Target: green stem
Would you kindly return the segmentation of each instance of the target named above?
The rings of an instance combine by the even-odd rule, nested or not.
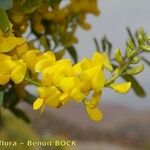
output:
[[[107,87],[112,83],[119,77],[125,72],[123,71],[127,71],[126,70],[133,60],[136,55],[140,52],[141,48],[139,46],[135,51],[130,57],[126,63],[123,63],[125,64],[121,66],[122,68],[119,73],[113,75],[110,79],[106,81],[105,86],[106,87]]]
[[[26,77],[25,76],[25,81],[32,84],[36,86],[40,86],[40,83],[31,79],[32,78]]]

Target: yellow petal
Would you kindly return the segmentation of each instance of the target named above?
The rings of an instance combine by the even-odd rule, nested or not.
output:
[[[92,58],[92,62],[94,65],[98,65],[100,68],[99,67],[100,71],[103,66],[104,61],[102,60],[104,59],[102,54],[98,52],[95,52]]]
[[[105,83],[105,76],[103,71],[98,71],[95,75],[92,81],[92,87],[95,91],[99,91],[104,87]]]
[[[51,87],[38,87],[38,89],[37,90],[41,98],[46,99],[47,98],[55,92],[57,91],[57,88],[53,86],[49,86]]]
[[[76,75],[80,75],[81,71],[82,73],[81,63],[80,62],[76,64],[73,66],[73,74]]]
[[[63,89],[63,92],[68,92],[74,88],[74,87],[78,86],[78,83],[80,86],[80,80],[76,77],[65,77],[67,78],[63,78],[60,83],[59,87],[60,87],[62,91]]]
[[[66,73],[66,68],[67,70],[66,66],[61,66],[63,67],[58,67],[56,68],[53,76],[52,75],[53,83],[55,86],[59,86],[60,83],[63,78],[65,77]]]
[[[11,60],[11,56],[3,54],[4,53],[0,53],[0,61],[9,60]]]
[[[42,76],[42,85],[45,86],[51,86],[52,84],[52,76],[47,73],[44,73]]]
[[[96,121],[100,121],[103,117],[103,114],[102,113],[98,108],[94,108],[92,109],[87,106],[86,105],[86,110],[89,116],[92,120],[98,122]]]
[[[55,63],[56,67],[60,67],[65,66],[66,70],[66,74],[65,72],[66,76],[71,76],[73,72],[72,67],[71,61],[68,59],[61,59],[63,60],[59,60]]]
[[[95,92],[90,100],[87,101],[86,104],[88,107],[92,109],[97,107],[99,103],[100,100],[101,92]]]
[[[4,85],[8,83],[10,79],[10,75],[8,74],[0,74],[0,85]]]
[[[36,63],[35,68],[34,67],[35,72],[39,72],[43,71],[46,67],[48,67],[52,65],[52,61],[48,59],[43,59],[45,60],[40,60]]]
[[[27,43],[23,43],[22,45],[16,47],[15,49],[20,57],[22,57],[22,55],[28,51],[28,47]],[[33,60],[33,57],[32,58]]]
[[[27,51],[23,57],[24,62],[27,64],[28,69],[33,70],[34,70],[35,65],[37,61],[37,57],[38,51],[36,50],[29,50],[28,53]]]
[[[81,73],[80,77],[82,81],[92,80],[92,79],[99,70],[100,70],[99,67],[93,67],[91,68],[90,68],[82,72]]]
[[[11,74],[11,78],[13,82],[17,84],[21,82],[22,82],[23,78],[24,79],[26,72],[26,66],[23,62],[21,65],[16,67],[16,68],[12,70]]]
[[[24,43],[24,39],[20,38],[17,38],[12,36],[8,36],[7,38],[3,38],[2,42],[0,42],[0,52],[8,52],[14,49],[15,47]]]
[[[90,92],[88,91],[92,88],[91,83],[90,81],[86,81],[82,82],[81,91],[84,93]]]
[[[88,58],[84,58],[81,62],[81,68],[84,70],[88,69],[92,67],[92,63],[91,62]]]
[[[0,64],[0,73],[10,73],[12,69],[14,66],[14,65],[13,61],[9,60],[4,60],[6,61],[1,61]]]
[[[131,82],[124,82],[126,83],[118,84],[111,84],[110,87],[116,91],[120,93],[127,93],[131,86]]]
[[[76,102],[80,102],[84,99],[85,95],[81,92],[81,88],[77,86],[78,87],[73,88],[73,90],[71,92],[70,97],[76,101]]]
[[[64,101],[69,98],[69,93],[63,93],[60,97],[60,101]]]
[[[45,52],[44,55],[45,56],[49,59],[51,59],[52,62],[55,62],[56,60],[54,53],[51,51],[47,51],[49,52]]]
[[[37,110],[42,107],[44,100],[42,98],[38,98],[38,99],[34,101],[33,105],[33,109],[36,110]]]
[[[54,92],[53,92],[51,96],[46,99],[46,103],[51,107],[56,108],[58,106],[61,94],[62,93],[58,90]]]

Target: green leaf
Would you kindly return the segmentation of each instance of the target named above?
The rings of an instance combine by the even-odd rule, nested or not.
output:
[[[122,77],[125,81],[130,82],[131,82],[131,86],[137,96],[141,97],[145,97],[146,95],[146,94],[143,88],[140,84],[135,78],[130,75],[123,75]]]
[[[150,52],[150,46],[146,45],[140,47],[145,51]]]
[[[4,96],[4,92],[2,91],[0,91],[0,107],[2,105]]]
[[[115,58],[117,61],[118,62],[121,64],[123,63],[123,58],[122,57],[121,50],[120,49],[116,49],[115,52]]]
[[[13,112],[11,113],[15,113],[13,114],[15,115],[23,120],[27,123],[30,123],[30,120],[26,113],[21,110],[18,108],[11,108],[9,109]]]
[[[128,28],[126,28],[129,36],[132,41],[132,42],[134,45],[135,48],[136,46],[136,41],[130,29],[131,28],[126,27]]]
[[[126,54],[127,58],[130,58],[133,54],[134,52],[131,48],[127,47],[126,50]]]
[[[144,65],[141,65],[137,66],[131,69],[128,69],[125,73],[129,75],[134,75],[138,74],[144,70]]]
[[[101,41],[102,49],[103,51],[107,51],[109,57],[111,54],[112,48],[112,44],[111,43],[107,38],[105,35]]]
[[[62,58],[64,55],[66,51],[64,50],[66,49],[61,49],[63,50],[59,50],[58,52],[55,52],[56,61],[57,60],[63,59]]]
[[[43,36],[40,36],[40,44],[44,46],[45,50],[51,49],[50,48],[50,42],[46,36],[45,35],[41,35]]]
[[[132,51],[135,47],[133,41],[130,39],[129,39],[126,44],[127,44],[127,45]]]
[[[24,99],[26,102],[32,105],[36,98],[35,96],[26,91],[26,97]]]
[[[11,88],[8,92],[5,93],[5,97],[6,97],[4,102],[4,106],[5,105],[8,107],[14,107],[18,104],[19,100],[19,98],[14,89],[15,88]]]
[[[97,40],[95,37],[93,38],[96,48],[97,51],[100,52],[100,48]]]
[[[11,9],[13,6],[13,0],[0,0],[0,7],[6,10],[9,9]]]
[[[76,49],[72,46],[68,47],[66,47],[67,50],[70,55],[76,64],[77,60],[78,62],[78,57]]]
[[[10,25],[8,17],[6,11],[2,8],[0,8],[0,27],[2,31],[4,34],[8,32],[10,28]]]
[[[132,64],[136,64],[141,61],[142,57],[140,56],[135,56],[132,61]]]

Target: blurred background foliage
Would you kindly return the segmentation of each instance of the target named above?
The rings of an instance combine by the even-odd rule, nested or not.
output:
[[[32,126],[28,124],[27,124],[21,119],[19,119],[14,115],[7,109],[1,109],[2,113],[3,111],[1,118],[2,116],[2,119],[0,123],[0,139],[4,141],[11,142],[9,141],[14,141],[19,143],[22,142],[26,144],[17,144],[17,146],[15,147],[16,150],[34,150],[32,149],[38,150],[36,149],[43,150],[66,150],[73,149],[73,147],[61,146],[56,146],[54,143],[54,141],[59,140],[68,140],[62,137],[56,137],[48,135],[49,136],[41,136],[39,137],[35,130],[33,130]],[[26,142],[29,140],[33,141],[38,141],[43,142],[41,141],[47,142],[51,141],[52,142],[52,146],[27,146]],[[4,147],[6,146],[1,146],[0,149],[3,150],[7,149],[12,150],[15,148],[13,147],[14,146],[10,146]]]

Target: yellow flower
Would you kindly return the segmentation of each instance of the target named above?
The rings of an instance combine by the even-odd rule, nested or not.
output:
[[[7,84],[8,83],[10,79],[15,83],[17,84],[21,82],[24,78],[26,71],[26,65],[22,60],[18,60],[16,61],[12,60],[10,56],[3,54],[0,53],[0,62],[1,60],[0,66],[1,70],[0,68],[0,84],[3,85]]]
[[[74,65],[72,65],[70,60],[68,59],[64,59],[56,61],[52,54],[50,52],[47,57],[39,55],[38,57],[38,61],[34,63],[35,72],[36,71],[42,74],[41,80],[41,84],[42,86],[38,88],[39,98],[35,101],[33,105],[33,109],[37,110],[38,109],[42,109],[47,105],[54,108],[57,108],[66,104],[69,100],[73,100],[77,102],[81,102],[92,92],[94,93],[93,94],[90,100],[89,100],[85,103],[87,112],[92,119],[96,121],[100,120],[102,118],[102,114],[98,108],[98,106],[100,99],[101,92],[104,86],[105,82],[105,76],[103,70],[105,62],[104,56],[100,53],[95,53],[92,58],[92,59],[85,58],[80,62]],[[29,62],[32,61],[31,59]]]
[[[116,91],[120,93],[127,93],[131,86],[131,82],[124,82],[126,83],[116,84],[111,84],[110,87]]]
[[[38,88],[38,92],[40,96],[40,98],[39,98],[35,101],[33,105],[33,109],[37,110],[38,109],[39,109],[43,106],[41,105],[46,105],[46,104],[50,107],[56,108],[59,104],[59,100],[61,95],[61,92],[55,87],[53,86],[49,86],[51,87],[40,87]]]
[[[98,105],[100,100],[101,92],[94,92],[92,98],[89,100],[85,100],[84,102],[86,110],[90,118],[95,121],[100,121],[101,120],[103,116],[102,112],[98,109]]]
[[[101,53],[95,52],[91,60],[87,58],[85,58],[80,62],[73,66],[73,73],[78,76],[79,76],[83,84],[82,90],[83,88],[84,92],[86,92],[90,89],[93,89],[95,91],[99,91],[104,87],[105,81],[105,76],[103,71],[102,70],[105,63],[105,61],[104,57]],[[84,90],[87,89],[87,91]]]
[[[12,36],[5,37],[1,36],[0,37],[0,52],[8,52],[12,50],[16,47],[24,43],[25,42],[23,38],[19,38]]]
[[[96,121],[100,121],[103,117],[103,114],[102,113],[97,107],[95,108],[91,108],[87,106],[86,105],[86,110],[89,116],[92,120],[98,122]]]
[[[26,71],[27,67],[26,69],[26,64],[21,60],[16,60],[18,61],[14,61],[15,65],[15,66],[11,72],[10,77],[13,82],[17,84],[23,81],[24,77],[25,77]]]
[[[37,62],[34,69],[35,69],[35,72],[40,72],[47,67],[48,67],[54,64],[55,60],[55,56],[53,52],[49,51],[50,52],[46,52],[42,55],[41,55],[37,58]]]

